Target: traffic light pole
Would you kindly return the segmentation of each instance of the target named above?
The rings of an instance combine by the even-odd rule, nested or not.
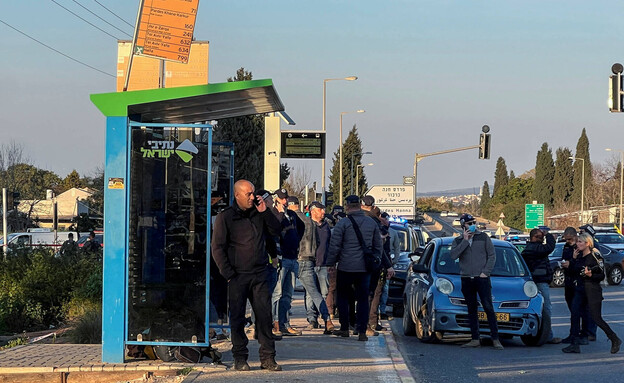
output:
[[[7,193],[6,188],[2,188],[2,210],[3,216],[2,214],[3,222],[3,250],[4,258],[6,261],[6,256],[8,249],[8,245],[7,238],[8,240],[7,227]]]
[[[446,154],[456,152],[470,150],[475,149],[479,149],[481,145],[474,145],[472,146],[464,147],[429,153],[421,154],[415,153],[413,169],[413,176],[414,194],[413,199],[414,197],[414,214],[416,217],[417,199],[417,167],[419,162],[424,158],[433,156]]]

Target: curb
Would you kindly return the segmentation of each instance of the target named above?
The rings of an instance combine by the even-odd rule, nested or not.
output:
[[[384,336],[389,353],[391,359],[395,370],[402,383],[416,383],[416,381],[413,377],[403,357],[398,348],[394,332],[390,324],[387,320],[382,321],[382,325],[390,330],[389,332],[385,332]]]
[[[224,370],[228,368],[223,365],[183,363],[157,363],[153,364],[140,364],[136,365],[128,364],[112,364],[84,365],[65,367],[0,367],[0,375],[5,374],[49,373],[72,372],[115,372],[156,371],[179,370],[186,368],[191,368],[197,371],[208,372],[222,369]]]

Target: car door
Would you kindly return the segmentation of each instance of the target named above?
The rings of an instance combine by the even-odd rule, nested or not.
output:
[[[411,281],[409,282],[412,293],[407,296],[411,298],[410,309],[414,318],[416,318],[416,313],[419,307],[421,307],[423,301],[426,296],[431,285],[431,267],[433,256],[435,249],[435,242],[429,242],[426,246],[423,255],[419,260],[418,264],[423,265],[430,271],[426,274],[422,273],[413,273]]]

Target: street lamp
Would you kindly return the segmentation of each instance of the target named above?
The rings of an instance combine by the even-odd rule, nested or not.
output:
[[[353,174],[354,168],[353,166],[354,162],[354,156],[357,155],[373,154],[372,152],[368,151],[367,152],[353,153],[352,152],[351,161],[351,171],[350,175],[351,181],[350,190],[350,194],[353,194],[353,186],[354,178],[353,179],[354,172]]]
[[[365,113],[365,110],[361,109],[356,111],[342,112],[340,114],[340,130],[339,139],[340,143],[339,148],[339,194],[340,205],[343,206],[343,146],[342,129],[343,115],[350,113]]]
[[[360,196],[359,195],[359,168],[362,168],[366,166],[372,166],[375,164],[373,163],[369,163],[364,165],[362,164],[358,164],[356,168],[356,183],[357,181],[356,188],[356,195]]]
[[[620,153],[620,192],[619,215],[619,227],[620,233],[622,233],[623,211],[623,204],[624,182],[624,150],[615,150],[607,147],[606,151],[616,151]]]
[[[584,213],[584,159],[571,156],[570,155],[569,159],[574,160],[578,160],[582,161],[582,176],[581,195],[581,223],[583,223]]]
[[[322,111],[323,115],[322,118],[322,131],[325,132],[326,130],[326,83],[330,81],[344,80],[349,81],[354,81],[359,78],[356,76],[348,76],[350,77],[324,79],[323,84],[323,106]],[[321,185],[322,189],[323,197],[325,196],[325,173],[326,175],[325,166],[325,158],[321,159],[322,170],[322,174]]]

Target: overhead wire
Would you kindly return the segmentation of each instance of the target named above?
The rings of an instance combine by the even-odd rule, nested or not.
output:
[[[95,4],[96,3],[109,12],[125,23],[129,25],[130,27],[134,28],[135,26],[127,21],[105,6],[97,0],[94,0]]]
[[[77,14],[64,6],[60,4],[57,1],[53,0],[49,0],[51,1],[68,12],[82,20],[95,28],[108,35],[116,39],[117,40],[122,40],[117,37],[109,33],[90,22]]]
[[[121,32],[130,37],[132,37],[132,35],[117,27],[103,18],[80,3],[76,0],[71,0],[75,3],[82,8],[107,24]]]
[[[92,66],[72,57],[44,43],[13,26],[0,19],[0,23],[1,23],[21,34],[28,38],[61,55],[77,63],[96,71],[108,76],[115,78],[117,77],[112,74],[106,72]]]

